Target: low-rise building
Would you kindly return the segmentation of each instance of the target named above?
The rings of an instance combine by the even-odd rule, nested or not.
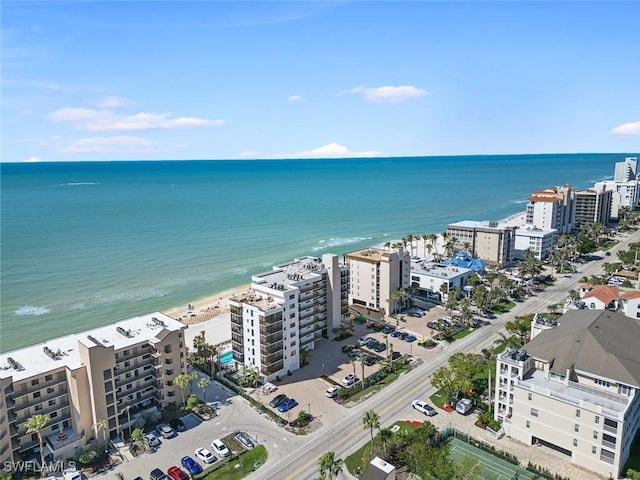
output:
[[[517,229],[515,233],[515,252],[516,258],[521,260],[525,258],[524,255],[525,250],[531,250],[539,260],[545,259],[552,250],[555,242],[555,238],[557,231],[556,229],[546,229],[540,228],[530,225],[526,225]]]
[[[485,221],[460,221],[447,226],[447,234],[454,238],[458,247],[470,251],[471,255],[491,265],[497,265],[504,268],[512,265],[515,259],[515,242],[516,226]]]
[[[233,358],[238,368],[256,368],[267,382],[301,367],[301,351],[314,349],[316,340],[333,336],[334,329],[340,327],[348,311],[348,296],[349,274],[347,267],[339,264],[337,255],[325,254],[322,258],[304,257],[288,263],[274,266],[272,271],[252,276],[251,291],[231,297],[230,302]]]
[[[557,324],[541,330],[522,350],[507,350],[497,358],[494,414],[497,421],[501,422],[507,435],[528,445],[542,445],[565,455],[574,463],[608,478],[620,476],[630,453],[632,444],[640,425],[640,352],[636,343],[640,335],[640,321],[609,311],[572,310],[557,319]]]
[[[365,307],[375,311],[379,311],[387,313],[395,313],[400,305],[399,299],[395,297],[394,292],[407,289],[410,283],[410,253],[400,247],[394,250],[387,250],[376,248],[368,248],[344,254],[344,260],[349,270],[349,303]]]
[[[423,298],[428,301],[446,302],[448,292],[458,288],[463,289],[469,276],[474,270],[466,268],[423,260],[411,261],[411,285],[415,296]]]
[[[92,438],[115,438],[123,429],[131,427],[142,411],[176,402],[180,397],[179,387],[173,383],[176,376],[186,372],[186,350],[184,336],[186,325],[159,312],[124,320],[91,330],[52,339],[42,343],[0,354],[0,462],[41,456],[35,452],[39,447],[37,433],[28,433],[26,422],[36,414],[47,415],[50,420],[43,431],[45,454],[47,458],[66,458],[75,454],[76,448],[86,446]]]

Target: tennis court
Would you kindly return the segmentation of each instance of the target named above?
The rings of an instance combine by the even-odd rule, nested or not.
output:
[[[474,480],[512,480],[517,471],[518,479],[533,479],[535,475],[518,466],[512,464],[502,459],[464,442],[456,438],[452,438],[449,440],[451,448],[450,451],[454,461],[458,462],[466,456],[474,458],[483,467],[478,473]]]

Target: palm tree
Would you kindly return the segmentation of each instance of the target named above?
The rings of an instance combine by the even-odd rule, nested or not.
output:
[[[336,477],[341,470],[343,465],[343,459],[336,459],[334,452],[328,451],[321,455],[319,462],[319,467],[320,479],[322,480],[326,479],[331,480]]]
[[[43,437],[42,432],[51,419],[48,415],[36,414],[28,419],[26,423],[27,429],[27,433],[36,433],[38,438],[40,454],[41,476],[45,476],[44,459],[45,455],[43,441]]]
[[[439,255],[437,247],[438,235],[434,233],[428,235],[431,246],[433,249],[436,257],[440,256]]]
[[[211,380],[207,377],[201,377],[199,381],[198,382],[198,387],[202,389],[203,393],[203,400],[206,404],[206,391],[207,387],[211,384]]]
[[[106,447],[106,438],[107,420],[106,420],[102,418],[98,418],[93,425],[95,431],[96,439],[99,435],[99,432],[102,431],[103,433],[103,441]]]
[[[133,404],[129,402],[123,402],[121,406],[120,407],[120,412],[126,413],[127,415],[127,422],[129,434],[131,433],[131,426],[130,411],[132,407],[133,409]]]
[[[493,349],[481,349],[481,362],[488,366],[488,398],[489,412],[492,408],[491,394],[492,396],[492,369],[495,368],[495,363],[496,355]]]
[[[382,443],[383,451],[383,457],[386,457],[387,453],[387,445],[389,441],[393,437],[393,433],[390,428],[382,428],[384,429],[380,429],[378,434],[379,438]]]
[[[365,359],[366,358],[362,357],[360,359],[362,375],[361,380],[361,389],[364,389],[365,387],[365,381],[364,383],[365,377]]]
[[[242,370],[240,382],[242,386],[248,386],[253,388],[257,387],[260,377],[260,371],[256,368],[246,368]]]
[[[185,374],[178,374],[174,379],[174,383],[181,389],[182,401],[181,405],[185,405],[184,390],[188,387],[189,387],[192,379],[189,375]]]
[[[390,241],[386,241],[384,244],[384,249],[389,250],[390,250],[391,246],[391,242]]]
[[[363,429],[370,429],[371,440],[370,445],[370,457],[374,456],[373,455],[373,432],[374,428],[379,430],[380,426],[380,417],[374,410],[370,410],[365,413],[363,419]]]
[[[142,428],[136,428],[132,431],[131,436],[131,442],[138,447],[142,447],[144,444],[144,433]]]

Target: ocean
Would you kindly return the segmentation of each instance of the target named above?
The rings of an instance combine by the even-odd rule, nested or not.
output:
[[[172,308],[250,282],[251,275],[270,269],[272,265],[305,255],[338,254],[400,238],[408,234],[442,233],[448,223],[463,220],[499,220],[524,210],[528,196],[533,190],[568,183],[579,189],[612,177],[615,161],[623,161],[626,154],[566,154],[550,155],[427,157],[358,159],[27,163],[1,163],[1,269],[0,352],[144,313]]]

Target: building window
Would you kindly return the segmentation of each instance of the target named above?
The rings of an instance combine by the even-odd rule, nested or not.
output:
[[[49,381],[52,380],[53,376],[51,375],[46,375],[45,377],[45,381]]]
[[[578,440],[574,438],[573,441],[573,446],[576,447],[578,446]]]
[[[295,351],[294,349],[291,353],[291,356],[295,356],[297,353],[296,349]]]
[[[294,347],[296,345],[296,341],[292,341],[290,344],[291,347]]]
[[[598,438],[598,433],[599,432],[595,431],[593,433],[593,438],[597,440]]]
[[[599,416],[595,416],[595,424],[599,424],[600,422],[600,418]]]
[[[34,392],[33,397],[34,398],[39,398],[41,396],[40,392]]]
[[[58,414],[57,412],[53,412],[49,414],[50,418],[55,418],[59,415]]]
[[[108,404],[112,404],[114,400],[113,394],[109,393],[111,394],[106,395],[106,403]]]
[[[599,379],[594,379],[594,383],[597,385],[607,387],[607,388],[611,386],[610,382]]]
[[[56,400],[54,399],[50,400],[48,402],[49,407],[50,406],[52,406],[56,404]]]
[[[34,406],[34,411],[38,411],[42,410],[42,405],[39,404]]]
[[[618,392],[620,395],[629,396],[630,394],[631,389],[629,386],[621,384],[619,384],[618,387]]]
[[[574,432],[579,432],[579,424],[575,424],[574,427]]]
[[[530,391],[528,394],[528,400],[531,401],[532,399],[532,394]]]
[[[132,389],[133,385],[132,384],[128,384],[126,387],[127,391],[128,390]]]
[[[580,417],[581,412],[580,409],[576,409],[576,417]]]
[[[291,312],[293,313],[290,313],[290,318],[295,318],[295,312]]]
[[[530,428],[530,422],[528,419],[526,422],[526,428]]]
[[[55,390],[55,388],[53,387],[48,387],[47,389],[47,393],[50,394],[54,392]]]
[[[110,369],[108,369],[103,371],[103,378],[104,380],[108,380],[112,378],[112,374]]]
[[[592,446],[592,454],[596,454],[597,452],[597,448],[596,446]]]
[[[31,385],[34,386],[38,385],[39,383],[39,379],[35,379],[31,381]]]
[[[532,408],[530,412],[531,416],[536,417],[538,417],[538,410]]]
[[[295,336],[295,332],[291,332],[290,334],[290,338],[294,338]]]

